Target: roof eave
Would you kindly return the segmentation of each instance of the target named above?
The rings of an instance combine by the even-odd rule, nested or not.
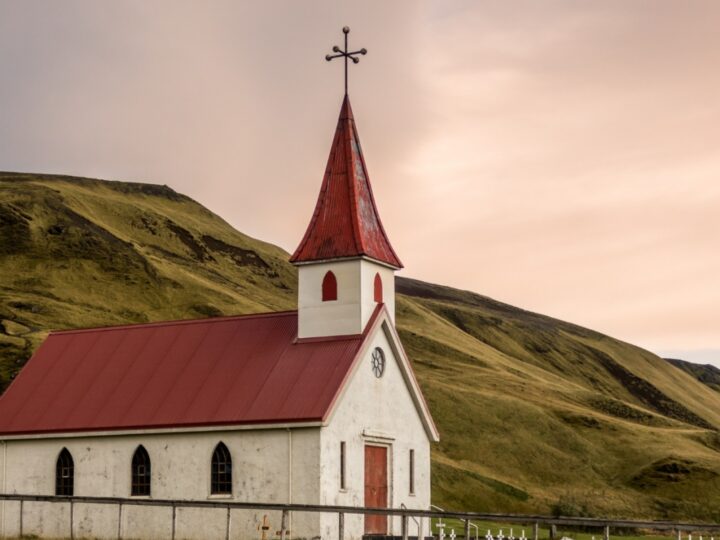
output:
[[[401,270],[404,266],[400,262],[399,266],[389,262],[374,258],[364,254],[354,255],[328,258],[309,259],[297,260],[290,259],[291,263],[296,266],[306,266],[316,264],[321,264],[357,260],[365,260],[391,269],[395,271]]]
[[[204,423],[188,425],[162,426],[147,426],[108,428],[92,428],[69,430],[47,431],[36,431],[0,433],[0,441],[35,439],[80,438],[87,437],[104,437],[147,434],[162,434],[231,431],[265,430],[280,429],[296,429],[312,427],[322,427],[322,420],[318,419],[311,420],[244,422]]]

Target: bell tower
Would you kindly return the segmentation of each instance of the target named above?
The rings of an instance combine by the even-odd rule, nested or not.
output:
[[[317,203],[307,231],[290,261],[298,267],[299,281],[298,316],[298,338],[311,338],[361,334],[379,304],[384,304],[394,321],[395,312],[395,289],[394,272],[402,268],[402,264],[393,249],[383,228],[375,203],[348,95],[345,94],[338,122]]]

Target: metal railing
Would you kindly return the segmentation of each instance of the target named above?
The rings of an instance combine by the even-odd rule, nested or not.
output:
[[[399,508],[375,508],[332,505],[321,505],[241,502],[231,501],[207,500],[142,499],[130,498],[75,496],[71,497],[16,494],[0,494],[0,501],[20,501],[19,536],[23,537],[23,507],[25,502],[46,502],[69,505],[69,538],[74,538],[73,508],[75,504],[118,505],[118,538],[121,538],[121,524],[124,506],[148,506],[172,508],[172,538],[175,539],[177,508],[205,508],[226,509],[226,539],[230,534],[231,510],[263,510],[280,511],[282,515],[279,535],[282,540],[289,540],[288,520],[290,512],[329,513],[338,515],[338,539],[344,540],[345,515],[379,515],[400,517],[402,538],[409,540],[408,524],[410,518],[433,518],[461,520],[465,526],[465,536],[469,538],[471,521],[479,521],[533,525],[533,540],[538,540],[540,525],[581,527],[602,529],[604,538],[609,538],[611,528],[628,529],[647,529],[655,531],[676,531],[679,540],[681,533],[706,532],[720,534],[720,523],[683,522],[603,519],[595,518],[489,513]]]

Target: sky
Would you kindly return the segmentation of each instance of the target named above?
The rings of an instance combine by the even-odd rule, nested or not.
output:
[[[664,355],[720,365],[720,37],[720,2],[708,1],[413,1],[127,1],[123,2],[0,0],[0,170],[65,174],[165,184],[196,199],[243,232],[293,251],[301,238],[314,208],[342,98],[342,65],[323,60],[334,44],[342,45],[342,26],[350,26],[350,47],[369,50],[358,65],[350,66],[350,95],[376,200],[387,232],[405,267],[401,275],[471,290],[511,304],[583,325]]]

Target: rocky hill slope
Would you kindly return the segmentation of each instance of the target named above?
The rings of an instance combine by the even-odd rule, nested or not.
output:
[[[691,374],[644,350],[572,324],[525,311],[470,292],[398,278],[398,326],[443,437],[433,452],[433,499],[438,506],[484,511],[560,512],[564,514],[720,520],[720,393]],[[0,173],[0,390],[6,386],[50,329],[91,326],[289,309],[295,306],[296,275],[284,250],[242,234],[196,202],[164,186],[39,175]]]

